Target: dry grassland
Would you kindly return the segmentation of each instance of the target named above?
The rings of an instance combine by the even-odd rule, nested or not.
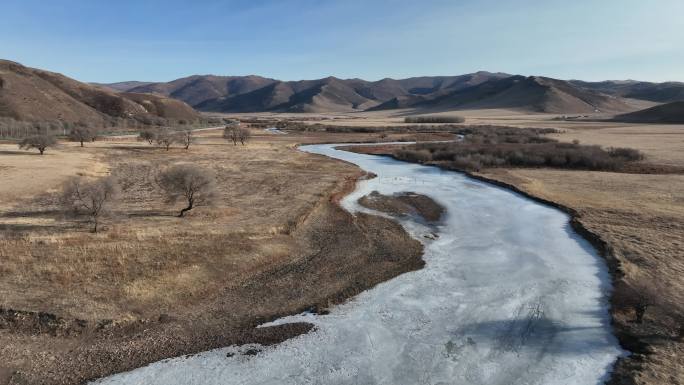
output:
[[[168,152],[131,139],[97,142],[82,148],[66,143],[41,155],[15,151],[3,144],[2,169],[5,193],[0,198],[0,351],[0,383],[75,383],[132,368],[160,359],[232,344],[251,342],[273,343],[308,330],[308,324],[266,330],[252,328],[260,322],[308,308],[323,309],[400,273],[422,267],[421,248],[398,224],[383,218],[364,215],[354,218],[336,205],[335,198],[352,188],[361,171],[356,166],[297,151],[295,143],[376,140],[378,135],[256,135],[247,146],[233,146],[220,137],[221,131],[204,131],[189,149],[173,148]],[[57,203],[58,189],[65,178],[72,175],[103,176],[108,171],[122,182],[122,194],[114,208],[115,216],[104,221],[105,231],[93,235],[88,225],[63,218]],[[154,179],[155,170],[174,163],[192,162],[210,170],[217,180],[218,196],[213,206],[193,209],[183,218],[175,217],[181,205],[168,205]]]

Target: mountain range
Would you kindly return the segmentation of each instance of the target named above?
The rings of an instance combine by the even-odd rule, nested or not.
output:
[[[252,112],[309,112],[318,113],[409,109],[410,114],[473,109],[506,109],[538,113],[569,114],[589,114],[598,112],[617,116],[666,103],[684,101],[684,82],[653,83],[632,81],[587,82],[576,80],[567,81],[537,76],[511,75],[504,73],[479,72],[456,76],[431,76],[371,81],[330,77],[313,80],[285,81],[257,76],[231,76],[195,75],[167,82],[148,82],[132,81],[109,84],[90,84],[80,82],[57,73],[27,67],[15,62],[0,60],[0,119],[30,122],[63,122],[96,124],[108,126],[130,121],[145,125],[153,124],[186,123],[201,119],[198,111],[229,113]],[[652,117],[654,113],[663,112],[676,116],[682,104],[677,102],[671,106],[653,110],[644,116]]]
[[[409,108],[424,111],[437,111],[502,108],[532,112],[565,114],[602,112],[616,114],[630,112],[661,103],[684,100],[684,83],[656,83],[625,81],[590,82],[568,81],[536,76],[529,77],[484,71],[458,76],[432,76],[371,81],[330,77],[314,80],[284,81],[256,76],[230,76],[196,75],[164,83],[132,83],[132,87],[122,87],[125,83],[116,83],[113,88],[133,92],[154,93],[181,100],[201,111],[230,113],[271,111],[276,112],[341,112]]]

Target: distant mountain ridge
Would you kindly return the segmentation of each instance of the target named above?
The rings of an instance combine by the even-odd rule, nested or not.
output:
[[[474,109],[505,109],[536,113],[570,114],[599,112],[617,115],[633,112],[667,102],[684,101],[684,83],[673,82],[659,83],[628,81],[585,82],[577,80],[568,81],[536,76],[523,76],[483,71],[459,76],[429,76],[400,79],[387,78],[375,81],[330,77],[312,80],[284,81],[252,75],[238,76],[195,75],[162,83],[133,81],[110,84],[86,84],[56,73],[27,67],[15,62],[0,60],[0,119],[29,122],[84,123],[111,126],[125,121],[162,125],[174,120],[181,124],[201,119],[196,109],[209,112],[306,112],[317,113],[409,109],[414,113],[422,113]],[[668,114],[671,110],[665,109],[655,110]]]
[[[644,106],[636,106],[632,99],[648,101],[651,105],[684,99],[684,82],[655,83],[627,81],[586,82],[575,80],[568,81],[536,76],[529,77],[482,71],[470,74],[455,76],[429,76],[400,79],[387,78],[376,81],[368,81],[360,79],[341,79],[333,77],[313,80],[284,81],[252,75],[240,76],[195,75],[165,83],[151,83],[132,86],[126,91],[158,94],[182,100],[200,111],[233,113],[248,112],[342,112],[407,108],[432,110],[487,109],[497,108],[549,113],[621,113],[635,111]],[[122,82],[113,86],[120,90]]]
[[[566,81],[542,77],[511,76],[500,79],[494,79],[451,92],[417,96],[413,95],[406,97],[393,99],[374,108],[375,109],[412,108],[421,108],[431,110],[486,109],[498,108],[527,110],[533,112],[560,113],[622,112],[635,109],[623,99],[574,86]]]
[[[500,73],[491,73],[482,71],[472,74],[453,76],[418,77],[397,80],[388,78],[376,81],[368,81],[360,79],[341,79],[334,77],[312,80],[290,81],[281,81],[252,75],[243,77],[204,75],[197,75],[175,80],[167,83],[153,83],[129,88],[130,92],[156,93],[167,96],[180,99],[200,110],[214,112],[249,112],[272,111],[297,112],[342,112],[364,110],[372,108],[395,98],[405,97],[413,95],[428,95],[461,89],[492,80],[505,78],[511,75]]]

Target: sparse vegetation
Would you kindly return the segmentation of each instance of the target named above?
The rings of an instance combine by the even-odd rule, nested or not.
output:
[[[178,134],[179,136],[180,141],[185,149],[187,150],[194,141],[194,135],[192,130],[183,130]]]
[[[92,225],[92,232],[97,233],[101,218],[110,213],[111,205],[118,195],[119,190],[116,180],[111,177],[102,178],[98,180],[90,182],[85,181],[82,177],[74,177],[65,183],[62,193],[61,201],[66,214],[75,217],[86,216]]]
[[[157,139],[157,135],[155,131],[151,130],[147,129],[149,130],[142,130],[139,134],[139,140],[144,141],[146,141],[151,145],[155,143]]]
[[[32,149],[37,149],[42,156],[48,147],[52,147],[56,145],[57,141],[55,137],[51,135],[36,135],[25,138],[19,142],[19,148],[27,150]]]
[[[250,139],[251,133],[249,129],[237,126],[231,125],[230,126],[226,126],[224,130],[223,137],[228,140],[231,140],[236,146],[239,141],[243,146]]]
[[[427,116],[410,116],[405,118],[404,121],[406,123],[430,123],[434,124],[443,123],[465,123],[465,118],[461,116],[449,115],[429,115]]]
[[[172,145],[180,139],[177,134],[170,130],[166,129],[158,132],[155,137],[156,143],[163,148],[168,151]]]
[[[87,126],[79,126],[71,129],[69,133],[69,139],[75,142],[80,142],[80,146],[83,147],[85,142],[92,142],[97,138],[98,132],[95,128]]]
[[[179,164],[171,167],[161,173],[158,179],[160,187],[164,190],[168,201],[172,203],[182,200],[188,205],[179,212],[178,217],[183,217],[186,212],[196,207],[211,205],[216,194],[216,190],[213,176],[206,170],[197,166],[186,164]]]
[[[471,127],[458,132],[465,136],[462,141],[447,143],[427,143],[397,150],[394,154],[398,159],[421,163],[436,163],[455,169],[475,171],[490,167],[545,167],[592,170],[620,170],[626,163],[643,159],[643,155],[637,150],[625,148],[614,148],[604,149],[599,146],[582,145],[578,143],[560,143],[555,140],[541,135],[548,132],[548,130],[512,128],[501,129],[492,127],[475,128]]]

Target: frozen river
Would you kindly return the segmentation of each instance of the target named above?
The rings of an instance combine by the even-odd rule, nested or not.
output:
[[[431,229],[410,220],[401,222],[409,232],[424,243],[426,266],[421,270],[404,274],[363,293],[325,315],[302,315],[285,318],[276,322],[308,321],[316,325],[316,330],[272,347],[266,347],[257,355],[239,354],[255,346],[228,347],[193,356],[167,360],[97,381],[102,384],[486,384],[598,384],[605,380],[613,363],[622,352],[611,332],[608,304],[610,281],[606,266],[590,245],[572,231],[566,214],[497,187],[470,179],[461,174],[380,157],[336,150],[334,145],[302,146],[302,150],[348,161],[378,175],[375,179],[363,181],[341,204],[350,211],[367,211],[356,204],[358,198],[375,190],[385,194],[410,191],[430,196],[448,209],[443,223]],[[433,241],[423,236],[434,231],[440,236]]]

